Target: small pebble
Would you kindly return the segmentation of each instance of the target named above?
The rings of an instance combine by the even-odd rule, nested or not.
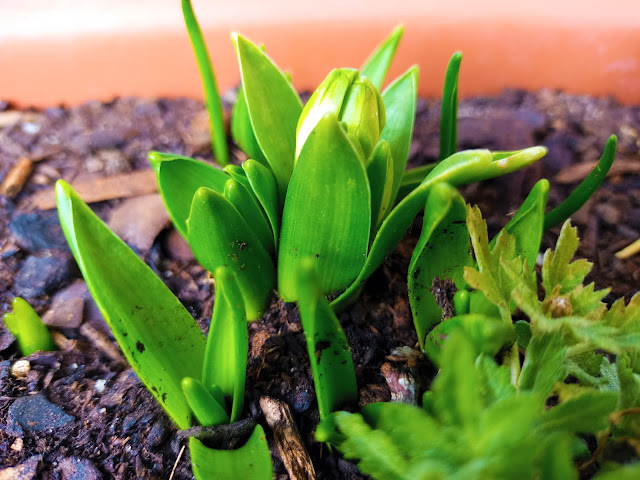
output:
[[[59,462],[59,469],[61,480],[99,480],[103,478],[102,474],[98,470],[90,460],[78,457],[66,457]]]
[[[67,414],[59,406],[52,404],[41,392],[34,395],[16,398],[11,405],[8,412],[6,429],[7,433],[18,436],[25,432],[34,432],[60,428],[71,423],[75,420],[72,416]]]
[[[70,254],[56,254],[49,253],[40,257],[32,256],[27,257],[15,278],[14,287],[16,294],[21,297],[32,298],[53,293],[62,287],[68,280],[72,272],[73,261]]]
[[[96,381],[94,385],[94,390],[99,393],[100,393],[104,392],[106,384],[106,380],[104,379],[100,379]]]
[[[23,448],[24,442],[23,444],[23,440],[21,437],[17,437],[10,447],[10,449],[16,452],[21,452]]]
[[[8,468],[0,469],[0,480],[31,480],[36,478],[38,468],[42,460],[42,455],[37,455],[29,458],[17,466]]]
[[[22,359],[15,361],[11,368],[11,375],[15,378],[22,379],[20,378],[25,378],[31,369],[31,363],[27,360]]]

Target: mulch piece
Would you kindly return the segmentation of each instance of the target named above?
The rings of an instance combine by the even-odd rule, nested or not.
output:
[[[130,369],[119,360],[112,339],[92,300],[79,284],[78,295],[84,303],[82,323],[72,314],[73,324],[56,323],[56,340],[62,350],[28,356],[29,366],[15,377],[10,368],[20,357],[10,335],[0,324],[0,468],[24,465],[24,471],[38,472],[35,478],[54,479],[82,470],[86,478],[168,479],[182,446],[174,427]],[[36,209],[33,202],[45,198],[58,177],[91,190],[111,176],[149,178],[148,150],[161,150],[211,161],[206,115],[201,101],[122,98],[109,103],[89,102],[78,107],[16,112],[5,102],[0,102],[0,179],[4,179],[19,157],[31,160],[32,173],[14,198],[0,195],[0,312],[9,311],[11,298],[21,294],[43,315],[58,292],[78,283],[79,276],[62,235],[55,210]],[[584,174],[585,166],[598,160],[609,134],[616,133],[619,141],[617,160],[625,167],[616,169],[586,206],[572,218],[582,240],[578,254],[595,263],[589,278],[599,288],[612,287],[607,302],[622,296],[628,300],[640,287],[640,254],[622,261],[613,254],[640,237],[639,107],[622,107],[613,100],[573,96],[547,90],[534,93],[507,90],[495,98],[476,98],[460,102],[459,147],[510,150],[540,144],[549,147],[549,154],[534,166],[515,174],[463,188],[465,199],[480,206],[492,234],[500,230],[537,180],[544,177],[551,181],[549,209],[563,200]],[[245,414],[263,425],[270,441],[274,438],[259,405],[265,395],[287,405],[320,479],[364,479],[353,465],[313,440],[318,414],[304,339],[296,306],[274,300],[266,315],[251,325]],[[411,253],[421,229],[418,218],[405,240],[368,282],[361,299],[339,317],[352,348],[361,404],[392,399],[383,371],[404,371],[402,348],[417,346],[407,297],[406,276]],[[164,279],[206,331],[213,303],[213,289],[208,275],[189,255],[170,228],[162,231],[151,245],[139,241],[136,251]],[[438,151],[439,103],[435,100],[420,100],[409,167],[435,161]],[[53,407],[62,408],[65,421],[48,430],[11,429],[16,399],[38,393]],[[107,222],[112,212],[130,196],[141,194],[128,182],[124,194],[118,191],[90,205]],[[426,361],[416,370],[420,386],[426,388],[436,372]],[[192,479],[187,450],[178,464],[173,479]],[[271,441],[276,477],[289,478],[277,448]],[[554,246],[558,228],[544,234],[543,248]],[[141,193],[153,191],[146,183]]]

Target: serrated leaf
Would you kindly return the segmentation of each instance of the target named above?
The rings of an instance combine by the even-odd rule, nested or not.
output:
[[[216,285],[215,300],[206,348],[202,373],[202,384],[208,389],[218,386],[225,396],[231,397],[232,403],[230,418],[231,423],[236,422],[243,408],[248,348],[247,318],[245,314],[245,307],[240,287],[234,275],[230,270],[224,267],[219,267],[215,272]]]
[[[238,211],[242,217],[250,227],[258,239],[265,250],[271,255],[275,253],[274,236],[269,223],[262,208],[255,197],[252,190],[248,190],[238,182],[230,178],[225,184],[224,195],[229,201]]]
[[[373,238],[378,228],[382,221],[386,216],[392,205],[391,191],[393,182],[393,162],[387,142],[382,140],[375,147],[370,157],[367,168],[367,176],[369,181],[371,196],[371,234],[370,238]]]
[[[280,199],[284,200],[294,163],[295,153],[296,130],[299,116],[302,111],[302,104],[296,92],[286,77],[261,49],[242,36],[233,33],[232,38],[236,49],[249,115],[257,141],[269,164],[277,181]]]
[[[547,296],[552,295],[557,286],[560,286],[559,295],[566,294],[584,282],[584,279],[591,269],[592,264],[583,259],[570,262],[577,249],[578,243],[577,228],[571,226],[570,221],[567,220],[562,227],[559,237],[557,241],[555,251],[550,249],[546,251],[543,259],[542,272],[542,283]]]
[[[401,25],[396,27],[388,37],[379,45],[376,48],[365,61],[360,70],[361,74],[369,79],[377,89],[381,89],[391,63],[394,57],[401,39],[404,33],[404,27]]]
[[[619,380],[620,394],[617,406],[617,410],[622,410],[640,407],[640,375],[632,369],[630,358],[626,355],[618,355],[616,363],[617,376]],[[616,436],[624,436],[637,437],[640,433],[640,417],[637,415],[623,415],[615,425],[613,431]]]
[[[433,281],[437,278],[441,281],[447,280],[458,281],[462,279],[464,266],[471,263],[469,235],[466,226],[466,209],[465,202],[455,188],[443,182],[435,185],[430,191],[426,203],[422,231],[410,262],[408,276],[408,293],[415,326],[421,348],[425,349],[425,338],[430,329],[442,320],[442,311],[431,290]]]
[[[159,191],[174,226],[183,237],[187,240],[187,232],[186,221],[189,215],[194,194],[201,187],[207,187],[220,193],[224,191],[225,184],[229,177],[222,171],[213,166],[192,158],[153,151],[148,154],[149,160],[155,171]]]
[[[238,479],[257,480],[271,480],[273,473],[272,461],[265,434],[261,426],[257,424],[252,434],[245,444],[236,450],[217,450],[206,447],[203,443],[194,438],[189,438],[189,448],[194,476],[198,480],[234,480]]]
[[[280,223],[279,211],[278,207],[279,203],[276,180],[269,168],[264,166],[255,160],[248,160],[241,164],[251,188],[270,224],[273,235],[274,246],[277,246],[279,241]]]
[[[408,480],[408,465],[402,451],[384,431],[372,429],[364,420],[360,414],[352,414],[345,412],[337,412],[334,418],[340,430],[347,438],[339,447],[347,459],[359,459],[358,467],[361,472],[371,475],[378,479],[399,480]]]
[[[566,375],[566,371],[563,364],[566,351],[561,332],[557,331],[543,334],[533,334],[529,342],[525,353],[525,357],[519,381],[519,391],[529,391],[543,398],[547,397],[556,381],[562,381]]]
[[[327,417],[340,403],[357,400],[357,386],[351,351],[346,337],[337,318],[324,297],[319,285],[312,261],[306,259],[301,266],[298,289],[299,297],[298,301],[302,325],[308,350],[321,420]]]
[[[132,367],[145,385],[180,429],[191,427],[191,411],[182,391],[181,382],[184,377],[199,377],[204,355],[205,343],[204,336],[194,319],[165,285],[137,255],[102,222],[63,180],[56,184],[58,210],[63,231],[88,287],[102,314]]]
[[[230,126],[232,137],[239,147],[243,151],[247,154],[249,158],[254,160],[267,167],[269,165],[257,141],[251,122],[244,92],[244,88],[240,86],[237,94],[237,98],[232,110]]]
[[[480,354],[476,361],[476,369],[483,385],[483,397],[489,405],[508,397],[516,395],[516,389],[511,383],[511,373],[508,367],[504,365],[498,365],[492,357],[486,354]]]
[[[514,321],[514,325],[518,347],[522,349],[526,349],[530,341],[532,335],[530,323],[523,320],[519,320],[515,322]]]
[[[39,316],[29,303],[19,297],[15,297],[12,302],[12,312],[3,315],[3,321],[16,340],[23,356],[28,356],[37,351],[53,351],[57,349],[49,332]]]
[[[570,433],[596,433],[606,428],[609,423],[608,415],[615,410],[618,398],[618,392],[604,391],[606,392],[588,392],[564,402],[544,412],[538,427],[544,432],[563,431]]]
[[[442,351],[440,363],[442,367],[432,386],[436,411],[441,422],[465,429],[474,430],[481,415],[483,404],[481,397],[481,385],[476,375],[469,375],[469,371],[473,373],[476,356],[475,348],[468,338],[461,331],[456,331],[449,338]]]
[[[447,68],[445,76],[441,106],[440,132],[439,161],[443,160],[456,152],[457,148],[457,125],[458,103],[458,83],[459,73],[462,56],[462,52],[455,52],[450,59]]]
[[[540,480],[555,480],[559,479],[574,480],[578,480],[578,473],[575,467],[572,454],[570,447],[570,437],[565,434],[559,433],[555,433],[543,439],[542,454],[539,462]]]
[[[278,262],[278,292],[285,301],[297,300],[297,273],[301,258],[312,258],[316,266],[321,288],[324,294],[334,293],[347,287],[357,276],[365,262],[369,240],[371,220],[369,187],[365,169],[358,155],[333,114],[328,114],[321,119],[304,144],[290,182],[283,213]]]
[[[209,271],[214,272],[221,266],[225,267],[236,277],[245,305],[247,319],[252,320],[259,318],[266,307],[274,286],[274,265],[269,255],[260,243],[258,239],[236,208],[223,196],[212,190],[201,187],[194,196],[190,217],[187,222],[189,233],[189,242],[198,261]]]
[[[388,142],[394,163],[393,174],[393,182],[391,192],[392,204],[396,197],[402,176],[406,166],[414,126],[417,97],[417,88],[419,72],[418,67],[414,66],[393,81],[382,93],[382,98],[384,102],[386,115],[386,123],[379,138]]]
[[[481,353],[496,355],[504,346],[513,342],[515,335],[513,327],[498,318],[472,313],[449,318],[432,329],[426,337],[424,351],[436,365],[440,365],[440,351],[446,343],[447,338],[457,331],[463,331],[474,346],[476,356]]]

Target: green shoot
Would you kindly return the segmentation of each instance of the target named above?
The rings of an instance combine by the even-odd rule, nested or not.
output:
[[[223,115],[222,103],[218,89],[215,75],[208,50],[204,40],[203,35],[191,5],[191,0],[182,0],[182,9],[185,23],[196,59],[203,84],[213,150],[218,163],[223,166],[229,164],[229,153],[227,145],[226,130]]]
[[[439,162],[454,154],[457,150],[457,125],[458,103],[458,85],[459,73],[462,56],[462,52],[455,52],[451,58],[448,65],[445,76],[441,106],[440,137]]]
[[[607,141],[603,154],[597,164],[589,174],[563,202],[545,215],[544,229],[547,230],[562,223],[582,207],[597,189],[605,178],[615,158],[615,154],[617,145],[617,136],[611,135]]]
[[[21,352],[25,357],[37,351],[51,351],[57,349],[47,328],[43,323],[40,317],[31,306],[23,298],[17,297],[12,300],[12,308],[13,312],[4,314],[3,319],[8,329],[16,339]]]

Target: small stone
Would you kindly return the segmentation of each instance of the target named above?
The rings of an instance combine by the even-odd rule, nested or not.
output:
[[[78,328],[82,322],[84,315],[85,299],[88,295],[88,291],[84,281],[78,280],[62,290],[54,294],[51,300],[51,306],[42,317],[43,322],[47,325],[62,328]]]
[[[31,369],[31,363],[27,360],[22,359],[16,361],[11,367],[11,375],[15,378],[25,378]]]
[[[0,470],[0,480],[31,480],[36,478],[38,468],[42,459],[42,455],[37,455],[29,458],[22,463],[14,467],[11,467]]]
[[[22,435],[24,431],[30,432],[41,431],[60,428],[74,421],[74,418],[66,413],[59,407],[49,402],[47,398],[42,393],[38,393],[32,396],[20,397],[13,402],[9,408],[6,432],[16,436]]]
[[[164,242],[164,247],[169,257],[174,260],[179,261],[190,261],[194,259],[193,252],[187,243],[177,230],[173,229],[166,235]]]
[[[151,194],[130,198],[125,200],[112,211],[108,224],[113,231],[128,244],[134,246],[140,253],[145,253],[150,249],[159,233],[169,225],[169,216],[159,194]]]
[[[104,392],[106,383],[106,380],[104,379],[100,379],[96,381],[94,385],[94,390],[99,393],[100,393]]]
[[[9,225],[9,229],[15,238],[18,245],[22,248],[30,252],[36,252],[42,250],[49,250],[53,249],[67,251],[68,246],[60,225],[58,216],[55,210],[42,211],[20,214],[13,218]]]
[[[34,256],[27,257],[15,278],[14,287],[17,295],[22,297],[31,298],[49,294],[58,290],[69,278],[72,272],[73,261],[70,254],[60,254],[56,255],[48,253],[43,256],[38,257]]]
[[[10,449],[16,452],[21,452],[23,448],[24,442],[23,444],[23,440],[21,437],[17,437],[10,447]]]
[[[103,477],[93,463],[87,459],[76,457],[66,457],[59,462],[59,469],[61,480],[101,480]]]

